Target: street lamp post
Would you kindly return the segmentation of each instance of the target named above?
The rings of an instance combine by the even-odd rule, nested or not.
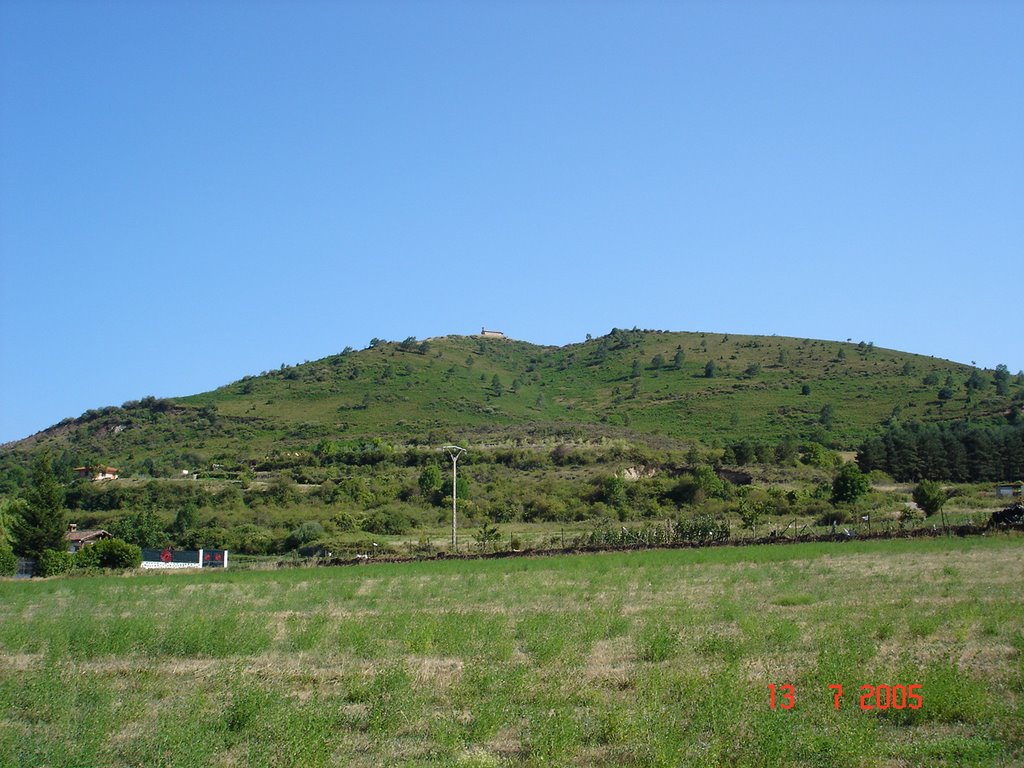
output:
[[[462,454],[466,453],[466,449],[460,447],[456,445],[444,446],[444,450],[448,453],[452,461],[453,468],[452,505],[452,551],[457,552],[457,463]]]

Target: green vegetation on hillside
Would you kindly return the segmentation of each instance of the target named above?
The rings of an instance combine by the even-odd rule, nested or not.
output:
[[[621,523],[686,523],[699,515],[748,529],[842,523],[868,516],[906,524],[910,489],[836,495],[834,480],[841,464],[859,447],[859,466],[880,484],[924,478],[963,482],[1019,479],[1024,472],[1024,378],[999,367],[992,372],[860,344],[767,337],[615,330],[605,336],[557,349],[510,340],[454,336],[428,340],[372,341],[369,348],[248,377],[209,393],[170,401],[150,397],[88,412],[0,452],[0,498],[6,518],[23,509],[32,457],[49,451],[71,519],[83,526],[104,527],[139,546],[222,547],[251,554],[366,551],[372,544],[397,541],[429,553],[442,535],[451,504],[450,468],[439,446],[454,441],[468,448],[457,494],[465,527],[571,525],[578,534]],[[75,466],[115,465],[122,479],[98,483],[72,477]],[[985,509],[990,505],[969,488],[962,492]],[[0,520],[0,533],[10,538],[10,525]]]
[[[742,439],[811,441],[851,451],[886,422],[999,419],[1020,411],[1024,381],[1004,368],[988,373],[964,365],[858,344],[774,337],[614,330],[608,335],[564,347],[542,347],[518,341],[459,336],[394,343],[374,339],[371,347],[248,377],[212,392],[174,400],[149,398],[87,412],[7,450],[16,452],[44,445],[148,475],[169,474],[225,461],[258,460],[276,450],[308,451],[320,440],[384,439],[388,443],[437,445],[453,438],[486,440],[489,435],[513,436],[529,443],[551,438],[618,437],[651,444],[696,442],[713,447]]]

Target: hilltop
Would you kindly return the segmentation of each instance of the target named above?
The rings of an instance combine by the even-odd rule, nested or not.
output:
[[[436,445],[451,440],[489,444],[543,445],[553,441],[618,439],[659,447],[721,446],[733,441],[810,441],[849,451],[893,420],[934,422],[1002,420],[1022,391],[1021,375],[997,388],[992,373],[944,360],[876,347],[870,342],[839,342],[771,336],[614,329],[604,336],[561,347],[542,346],[510,339],[460,335],[398,342],[374,339],[368,348],[248,376],[210,392],[174,399],[149,398],[90,411],[5,448],[4,453],[22,455],[43,446],[73,453],[80,462],[101,461],[152,474],[153,470],[260,459],[272,452],[310,451],[323,441],[379,441],[404,445]]]

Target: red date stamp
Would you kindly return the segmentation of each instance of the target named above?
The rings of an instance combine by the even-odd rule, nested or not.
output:
[[[866,711],[872,710],[881,711],[887,710],[920,709],[923,705],[923,694],[921,684],[902,685],[866,684],[859,687],[859,709]],[[770,709],[792,710],[796,705],[796,691],[794,686],[789,684],[768,684]],[[843,686],[839,684],[831,684],[827,687],[832,690],[834,710],[839,710],[843,696]]]

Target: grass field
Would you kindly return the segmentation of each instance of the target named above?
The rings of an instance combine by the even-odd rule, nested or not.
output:
[[[1024,752],[1024,538],[1002,537],[811,544],[277,571],[116,576],[0,583],[0,766],[254,766],[501,765],[648,766],[1021,765]],[[863,685],[921,685],[920,709],[861,710],[859,688]],[[769,708],[769,684],[795,686],[795,707]],[[837,711],[829,684],[844,686]]]

